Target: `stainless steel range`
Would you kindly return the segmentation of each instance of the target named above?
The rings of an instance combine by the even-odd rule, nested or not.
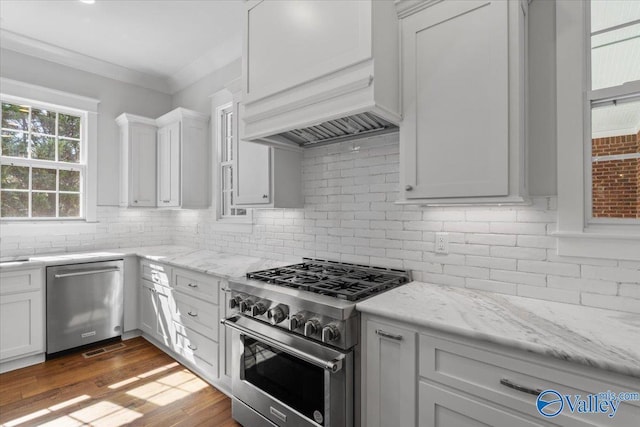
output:
[[[232,330],[232,360],[233,417],[246,427],[263,426],[324,426],[329,427],[358,425],[359,391],[359,339],[360,319],[355,309],[356,302],[410,281],[410,274],[406,271],[305,258],[302,263],[283,267],[249,273],[246,278],[230,282],[231,295],[230,304],[235,313],[222,322]]]

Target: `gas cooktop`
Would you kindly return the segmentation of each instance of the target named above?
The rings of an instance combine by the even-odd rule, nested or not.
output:
[[[298,264],[247,273],[247,278],[265,282],[275,285],[288,287],[355,302],[410,281],[410,277],[407,271],[338,262],[307,258],[303,258],[303,262]]]

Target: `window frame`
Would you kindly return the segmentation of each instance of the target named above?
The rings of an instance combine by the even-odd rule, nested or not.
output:
[[[591,100],[615,96],[628,91],[640,90],[640,86],[636,87],[636,82],[623,88],[619,86],[592,91],[590,71],[591,62],[590,5],[589,1],[568,1],[558,0],[556,4],[556,63],[557,67],[556,82],[557,124],[556,129],[558,161],[558,217],[557,230],[551,234],[558,238],[558,255],[640,260],[640,222],[636,220],[602,221],[593,221],[591,209],[591,137]]]
[[[246,215],[223,215],[223,205],[222,201],[223,193],[222,186],[223,180],[222,175],[223,171],[222,152],[222,141],[224,128],[222,122],[222,113],[230,110],[234,116],[232,119],[232,134],[233,138],[237,138],[237,116],[238,112],[237,105],[237,92],[233,92],[229,89],[224,89],[211,96],[213,100],[212,112],[214,116],[212,123],[214,128],[212,132],[214,148],[214,182],[212,199],[214,200],[215,218],[217,223],[226,227],[233,227],[232,231],[247,232],[251,232],[253,223],[253,209],[246,209]],[[233,159],[229,163],[232,168],[238,167],[236,163],[237,159]]]
[[[14,80],[0,77],[0,98],[10,103],[22,103],[32,107],[50,109],[58,112],[72,114],[81,117],[81,164],[64,164],[75,169],[82,167],[84,171],[81,181],[81,217],[56,217],[0,218],[3,229],[3,234],[8,235],[27,233],[40,233],[43,226],[47,229],[52,226],[59,227],[70,225],[77,227],[79,223],[96,223],[97,193],[97,125],[99,100]],[[25,159],[15,158],[15,163],[39,162],[34,159]],[[47,161],[48,165],[58,168],[61,163]],[[11,163],[8,157],[3,163]]]
[[[29,188],[25,190],[19,189],[10,191],[25,192],[30,195],[35,192],[56,193],[56,200],[63,194],[79,194],[80,202],[78,217],[59,217],[57,209],[55,217],[2,217],[3,221],[11,222],[38,221],[50,221],[85,220],[86,210],[86,198],[85,194],[87,167],[87,142],[84,136],[87,119],[87,115],[85,111],[68,108],[40,102],[32,102],[25,99],[7,95],[0,95],[0,102],[18,105],[27,105],[31,110],[36,109],[49,110],[57,113],[79,117],[81,121],[80,126],[81,131],[79,140],[80,144],[80,157],[78,163],[72,163],[50,160],[4,156],[0,156],[0,163],[4,166],[9,165],[13,166],[26,167],[30,169],[29,176],[32,177],[32,168],[51,169],[58,171],[67,170],[74,170],[80,172],[79,192],[60,191],[59,187],[59,178],[56,179],[56,190],[33,190],[31,177]],[[32,215],[32,202],[29,200],[29,214]],[[58,151],[56,140],[56,152]]]

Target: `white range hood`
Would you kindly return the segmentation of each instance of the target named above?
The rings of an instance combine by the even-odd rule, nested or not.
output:
[[[313,1],[249,1],[246,6],[243,57],[243,102],[241,136],[243,140],[278,146],[306,147],[397,131],[400,120],[398,22],[394,3],[390,1],[371,1],[345,2]]]

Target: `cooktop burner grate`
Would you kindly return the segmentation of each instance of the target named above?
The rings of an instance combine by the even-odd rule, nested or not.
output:
[[[410,281],[409,273],[405,271],[392,269],[326,261],[305,258],[305,262],[293,265],[254,272],[247,273],[247,278],[262,281],[276,285],[290,287],[351,301],[357,301]]]

